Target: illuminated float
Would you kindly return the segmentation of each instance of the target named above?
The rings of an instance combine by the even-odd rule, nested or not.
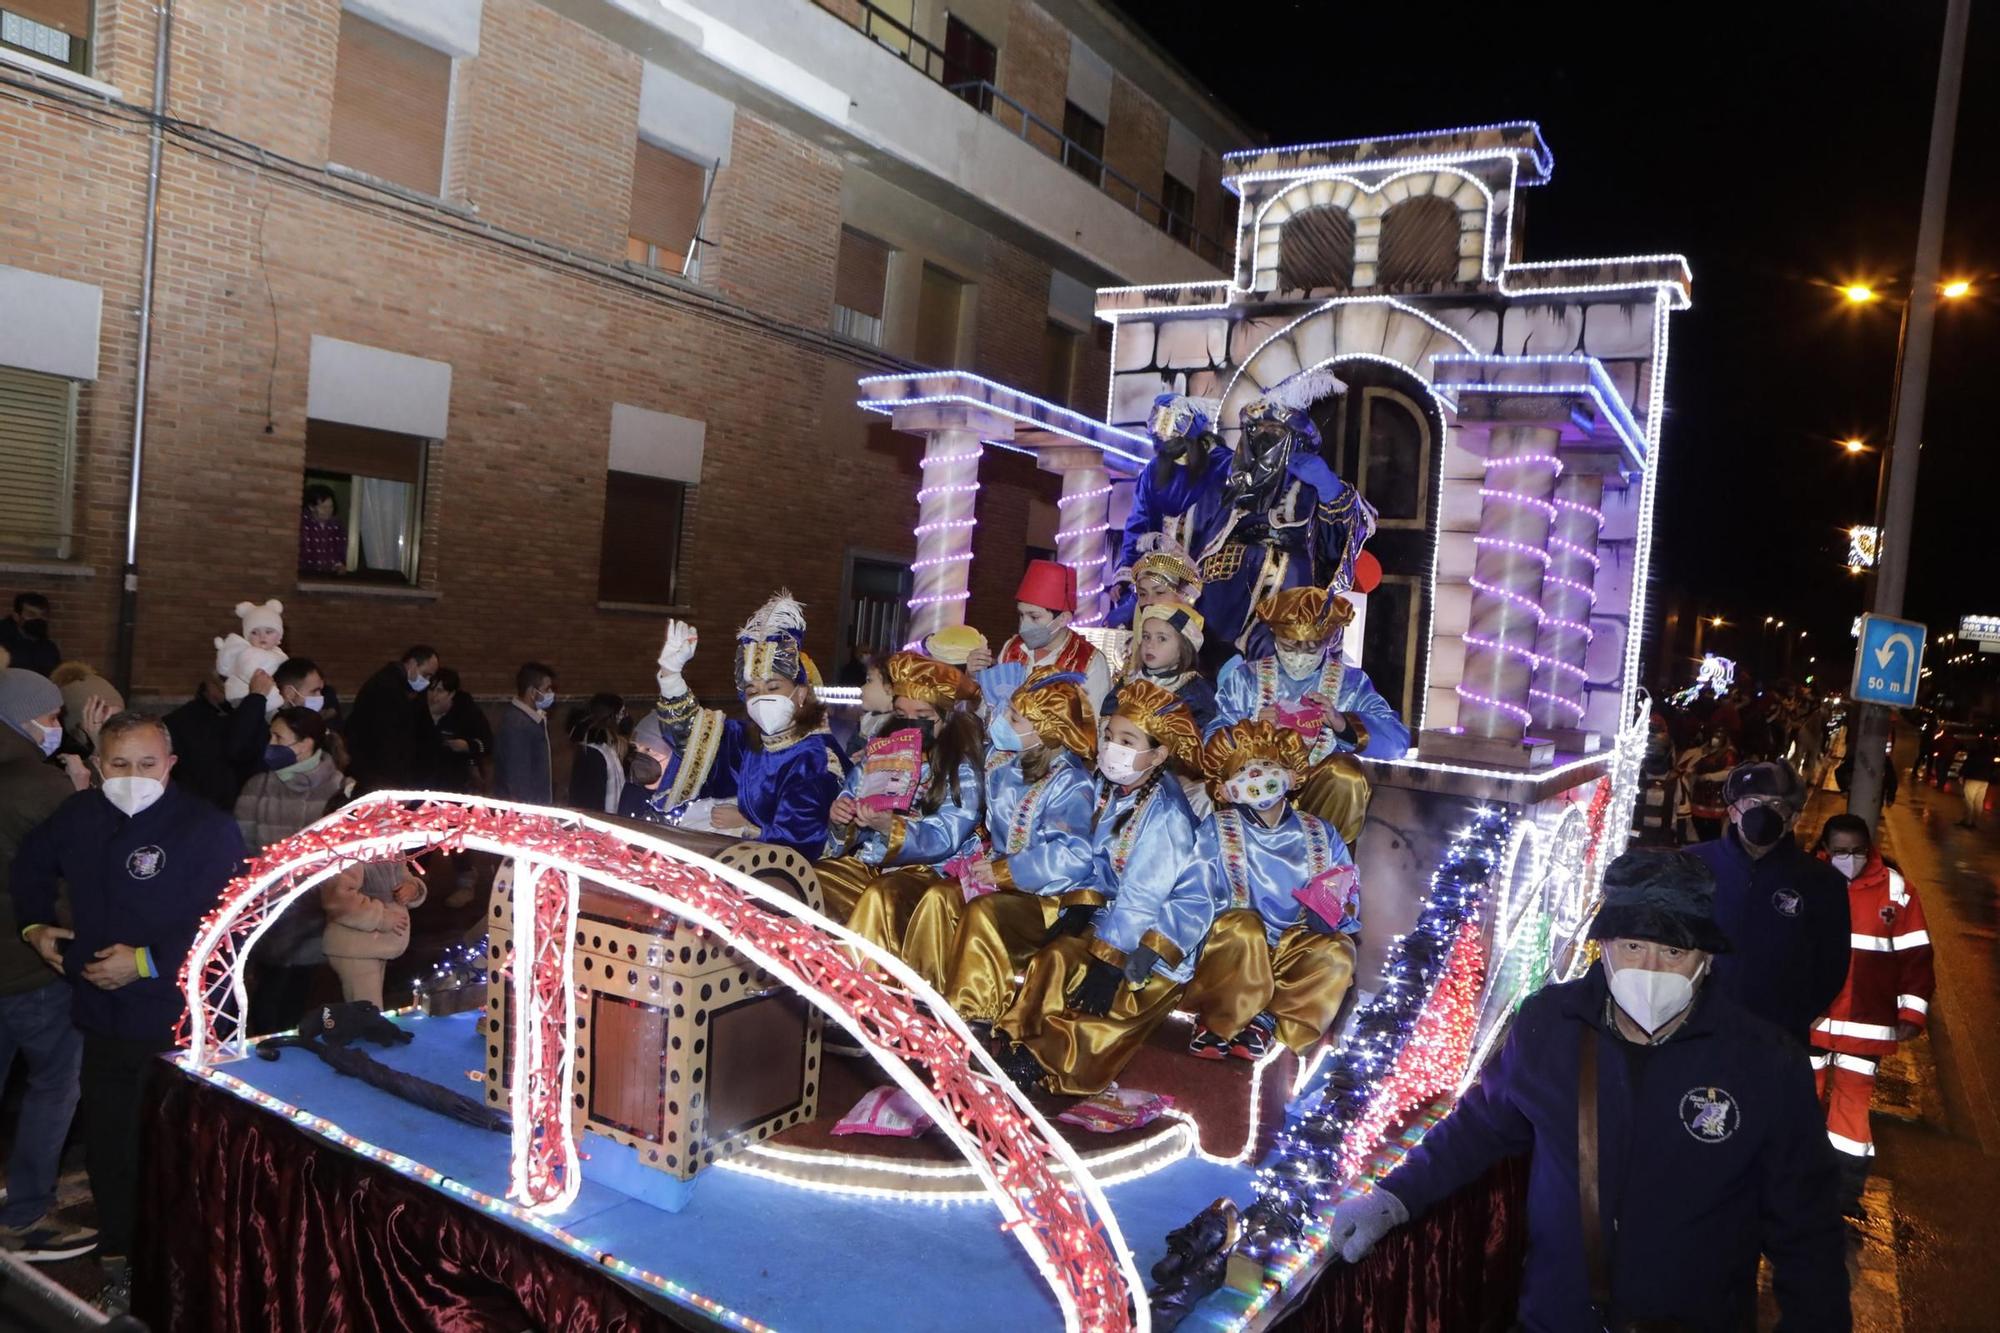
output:
[[[1096,310],[1114,332],[1105,419],[1094,419],[964,371],[866,377],[859,405],[923,440],[911,636],[963,621],[983,453],[1025,451],[1062,476],[1058,559],[1076,569],[1084,624],[1102,619],[1132,483],[1153,460],[1146,416],[1162,392],[1214,400],[1225,444],[1245,402],[1305,372],[1330,371],[1334,390],[1312,406],[1329,465],[1376,508],[1379,574],[1350,652],[1410,723],[1416,748],[1401,760],[1362,760],[1375,793],[1357,846],[1365,927],[1352,1012],[1303,1060],[1279,1047],[1253,1067],[1187,1057],[1185,1024],[1168,1024],[1123,1080],[1180,1099],[1175,1113],[1113,1143],[1076,1143],[1013,1089],[948,1008],[910,971],[819,914],[809,866],[775,850],[581,815],[409,792],[374,797],[267,851],[202,932],[185,976],[192,1014],[183,1069],[593,1261],[635,1286],[732,1327],[803,1322],[796,1302],[759,1306],[769,1251],[718,1264],[696,1254],[735,1241],[705,1209],[735,1189],[762,1189],[786,1265],[808,1270],[846,1227],[863,1228],[886,1265],[913,1246],[951,1256],[961,1236],[1005,1234],[1030,1265],[948,1259],[928,1292],[828,1273],[825,1301],[942,1301],[805,1319],[828,1326],[1149,1328],[1155,1320],[1143,1273],[1168,1254],[1165,1233],[1223,1194],[1237,1206],[1201,1279],[1164,1265],[1162,1318],[1205,1330],[1267,1326],[1322,1262],[1317,1216],[1355,1182],[1393,1163],[1468,1083],[1524,994],[1587,964],[1581,939],[1604,867],[1627,839],[1647,727],[1639,670],[1670,315],[1689,304],[1690,271],[1678,255],[1529,262],[1520,257],[1522,195],[1550,179],[1553,155],[1530,123],[1235,153],[1226,180],[1240,201],[1233,273],[1219,282],[1103,289]],[[424,1164],[424,1143],[374,1143],[266,1089],[233,1022],[245,1003],[242,962],[282,903],[348,863],[437,847],[489,850],[507,859],[512,887],[495,898],[493,991],[480,1014],[418,1021],[469,1034],[488,1100],[514,1116],[494,1189],[475,1189]],[[857,1150],[813,1127],[837,1115],[821,1027],[834,1025],[938,1123],[951,1155]],[[578,1192],[595,1181],[658,1210],[648,1254],[598,1240]]]

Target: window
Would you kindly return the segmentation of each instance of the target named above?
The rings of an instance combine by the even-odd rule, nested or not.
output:
[[[88,73],[92,10],[91,0],[5,0],[0,5],[0,47],[27,53],[80,73]]]
[[[944,68],[944,82],[952,91],[982,112],[991,112],[993,86],[997,76],[997,48],[954,14],[947,17]]]
[[[342,526],[346,556],[338,565],[315,558],[326,544],[324,538],[310,540],[302,519],[300,552],[302,577],[344,576],[375,582],[415,584],[418,578],[429,442],[421,437],[328,421],[308,420],[304,479],[308,490],[320,485],[333,495],[333,520]]]
[[[1447,200],[1433,195],[1406,200],[1387,210],[1382,223],[1376,285],[1401,289],[1424,288],[1455,279],[1457,273],[1460,220],[1457,208]]]
[[[1196,206],[1196,197],[1193,189],[1170,174],[1163,177],[1162,194],[1163,214],[1159,225],[1174,239],[1184,244],[1191,244],[1194,230],[1193,220]]]
[[[1041,393],[1048,401],[1064,406],[1072,406],[1072,386],[1082,335],[1054,319],[1046,322]]]
[[[426,195],[442,193],[447,118],[450,105],[452,57],[343,10],[340,20],[330,152],[334,163]]]
[[[598,594],[601,601],[662,607],[678,605],[678,561],[688,490],[685,482],[613,469],[607,473],[605,510],[600,552]]]
[[[1354,221],[1343,208],[1324,206],[1302,210],[1284,223],[1280,236],[1278,280],[1280,290],[1347,289],[1352,283],[1354,264]]]
[[[934,265],[925,262],[922,273],[914,357],[921,363],[935,367],[952,367],[958,362],[963,296],[966,284]]]
[[[889,250],[884,244],[849,227],[842,227],[839,239],[833,329],[841,335],[879,346],[882,340],[882,322]]]
[[[12,554],[64,559],[70,557],[77,388],[75,380],[0,366],[0,548]]]
[[[705,207],[710,175],[706,165],[639,139],[636,147],[627,256],[634,262],[692,278],[697,276],[699,261],[697,238]]]
[[[1065,164],[1095,185],[1102,185],[1102,160],[1105,128],[1102,122],[1094,118],[1073,102],[1065,102],[1063,160]]]

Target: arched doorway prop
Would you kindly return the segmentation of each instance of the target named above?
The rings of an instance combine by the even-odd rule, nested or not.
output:
[[[346,866],[442,849],[484,851],[510,859],[515,877],[516,1057],[510,1090],[514,1117],[510,1196],[536,1214],[560,1213],[582,1184],[566,1100],[575,1046],[574,988],[570,973],[579,880],[637,899],[717,937],[839,1024],[914,1098],[971,1164],[1011,1233],[1050,1285],[1070,1330],[1146,1330],[1151,1320],[1132,1254],[1097,1183],[1066,1143],[1000,1072],[947,1005],[903,964],[774,887],[659,838],[584,815],[465,796],[415,792],[377,792],[264,851],[228,888],[197,934],[180,978],[188,1006],[184,1065],[199,1072],[247,1054],[245,965],[258,940],[291,903]]]

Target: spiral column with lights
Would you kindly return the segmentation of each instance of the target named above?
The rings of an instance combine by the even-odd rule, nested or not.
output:
[[[1078,607],[1073,623],[1082,627],[1100,624],[1105,614],[1105,579],[1108,561],[1106,534],[1110,524],[1111,481],[1102,454],[1093,449],[1054,448],[1041,450],[1040,465],[1062,475],[1062,489],[1058,501],[1057,560],[1076,571]]]
[[[972,559],[979,461],[983,450],[978,433],[963,429],[940,429],[929,432],[921,465],[923,481],[918,491],[918,522],[914,530],[916,553],[912,565],[910,637],[914,642],[942,627],[964,623],[970,563]]]
[[[1596,602],[1595,583],[1601,559],[1597,549],[1602,525],[1603,476],[1569,470],[1558,479],[1550,501],[1556,508],[1547,543],[1549,561],[1543,577],[1541,602],[1544,614],[1535,649],[1538,656],[1528,704],[1536,728],[1565,729],[1578,728],[1584,715],[1585,657],[1594,633],[1589,622]]]
[[[1557,454],[1559,432],[1550,427],[1504,425],[1493,428],[1486,461],[1475,557],[1464,672],[1458,685],[1460,725],[1467,736],[1506,741],[1523,739],[1533,718],[1528,705],[1538,656],[1536,649],[1545,616],[1542,604],[1543,576],[1550,559],[1547,548],[1550,529],[1559,511],[1551,499],[1563,466]]]

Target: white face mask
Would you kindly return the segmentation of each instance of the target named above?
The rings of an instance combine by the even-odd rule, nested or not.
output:
[[[129,816],[135,816],[153,805],[165,794],[165,784],[159,780],[148,777],[116,777],[106,779],[102,786],[103,795],[117,808]]]
[[[1142,752],[1132,747],[1107,741],[1099,749],[1098,766],[1101,773],[1110,780],[1122,786],[1134,785],[1150,770],[1150,766],[1141,766],[1138,761]]]
[[[747,702],[746,709],[757,726],[767,735],[779,734],[790,728],[796,715],[797,707],[790,695],[777,694],[756,696]]]
[[[325,700],[323,695],[316,694],[304,697],[301,701],[301,705],[310,711],[316,713],[321,712],[325,705]]]
[[[420,675],[408,681],[409,687],[413,692],[420,692],[427,689],[430,683],[430,677],[426,675]]]
[[[1869,859],[1866,853],[1857,852],[1830,855],[1830,862],[1846,879],[1853,881],[1865,868]]]
[[[22,734],[35,743],[44,757],[52,756],[61,743],[63,732],[60,726],[45,726],[31,718],[21,724]]]
[[[1247,807],[1260,812],[1269,810],[1284,800],[1290,788],[1290,774],[1283,770],[1253,763],[1223,783],[1222,794],[1225,803]]]
[[[1319,650],[1303,651],[1276,649],[1275,655],[1282,672],[1292,679],[1305,679],[1319,673],[1323,667],[1324,656]]]
[[[1694,992],[1694,980],[1679,973],[1635,968],[1613,968],[1607,959],[1606,965],[1610,991],[1619,1008],[1648,1034],[1655,1033],[1690,1006]]]
[[[536,695],[534,699],[534,705],[538,710],[547,711],[555,701],[555,694],[551,691],[545,691]]]

